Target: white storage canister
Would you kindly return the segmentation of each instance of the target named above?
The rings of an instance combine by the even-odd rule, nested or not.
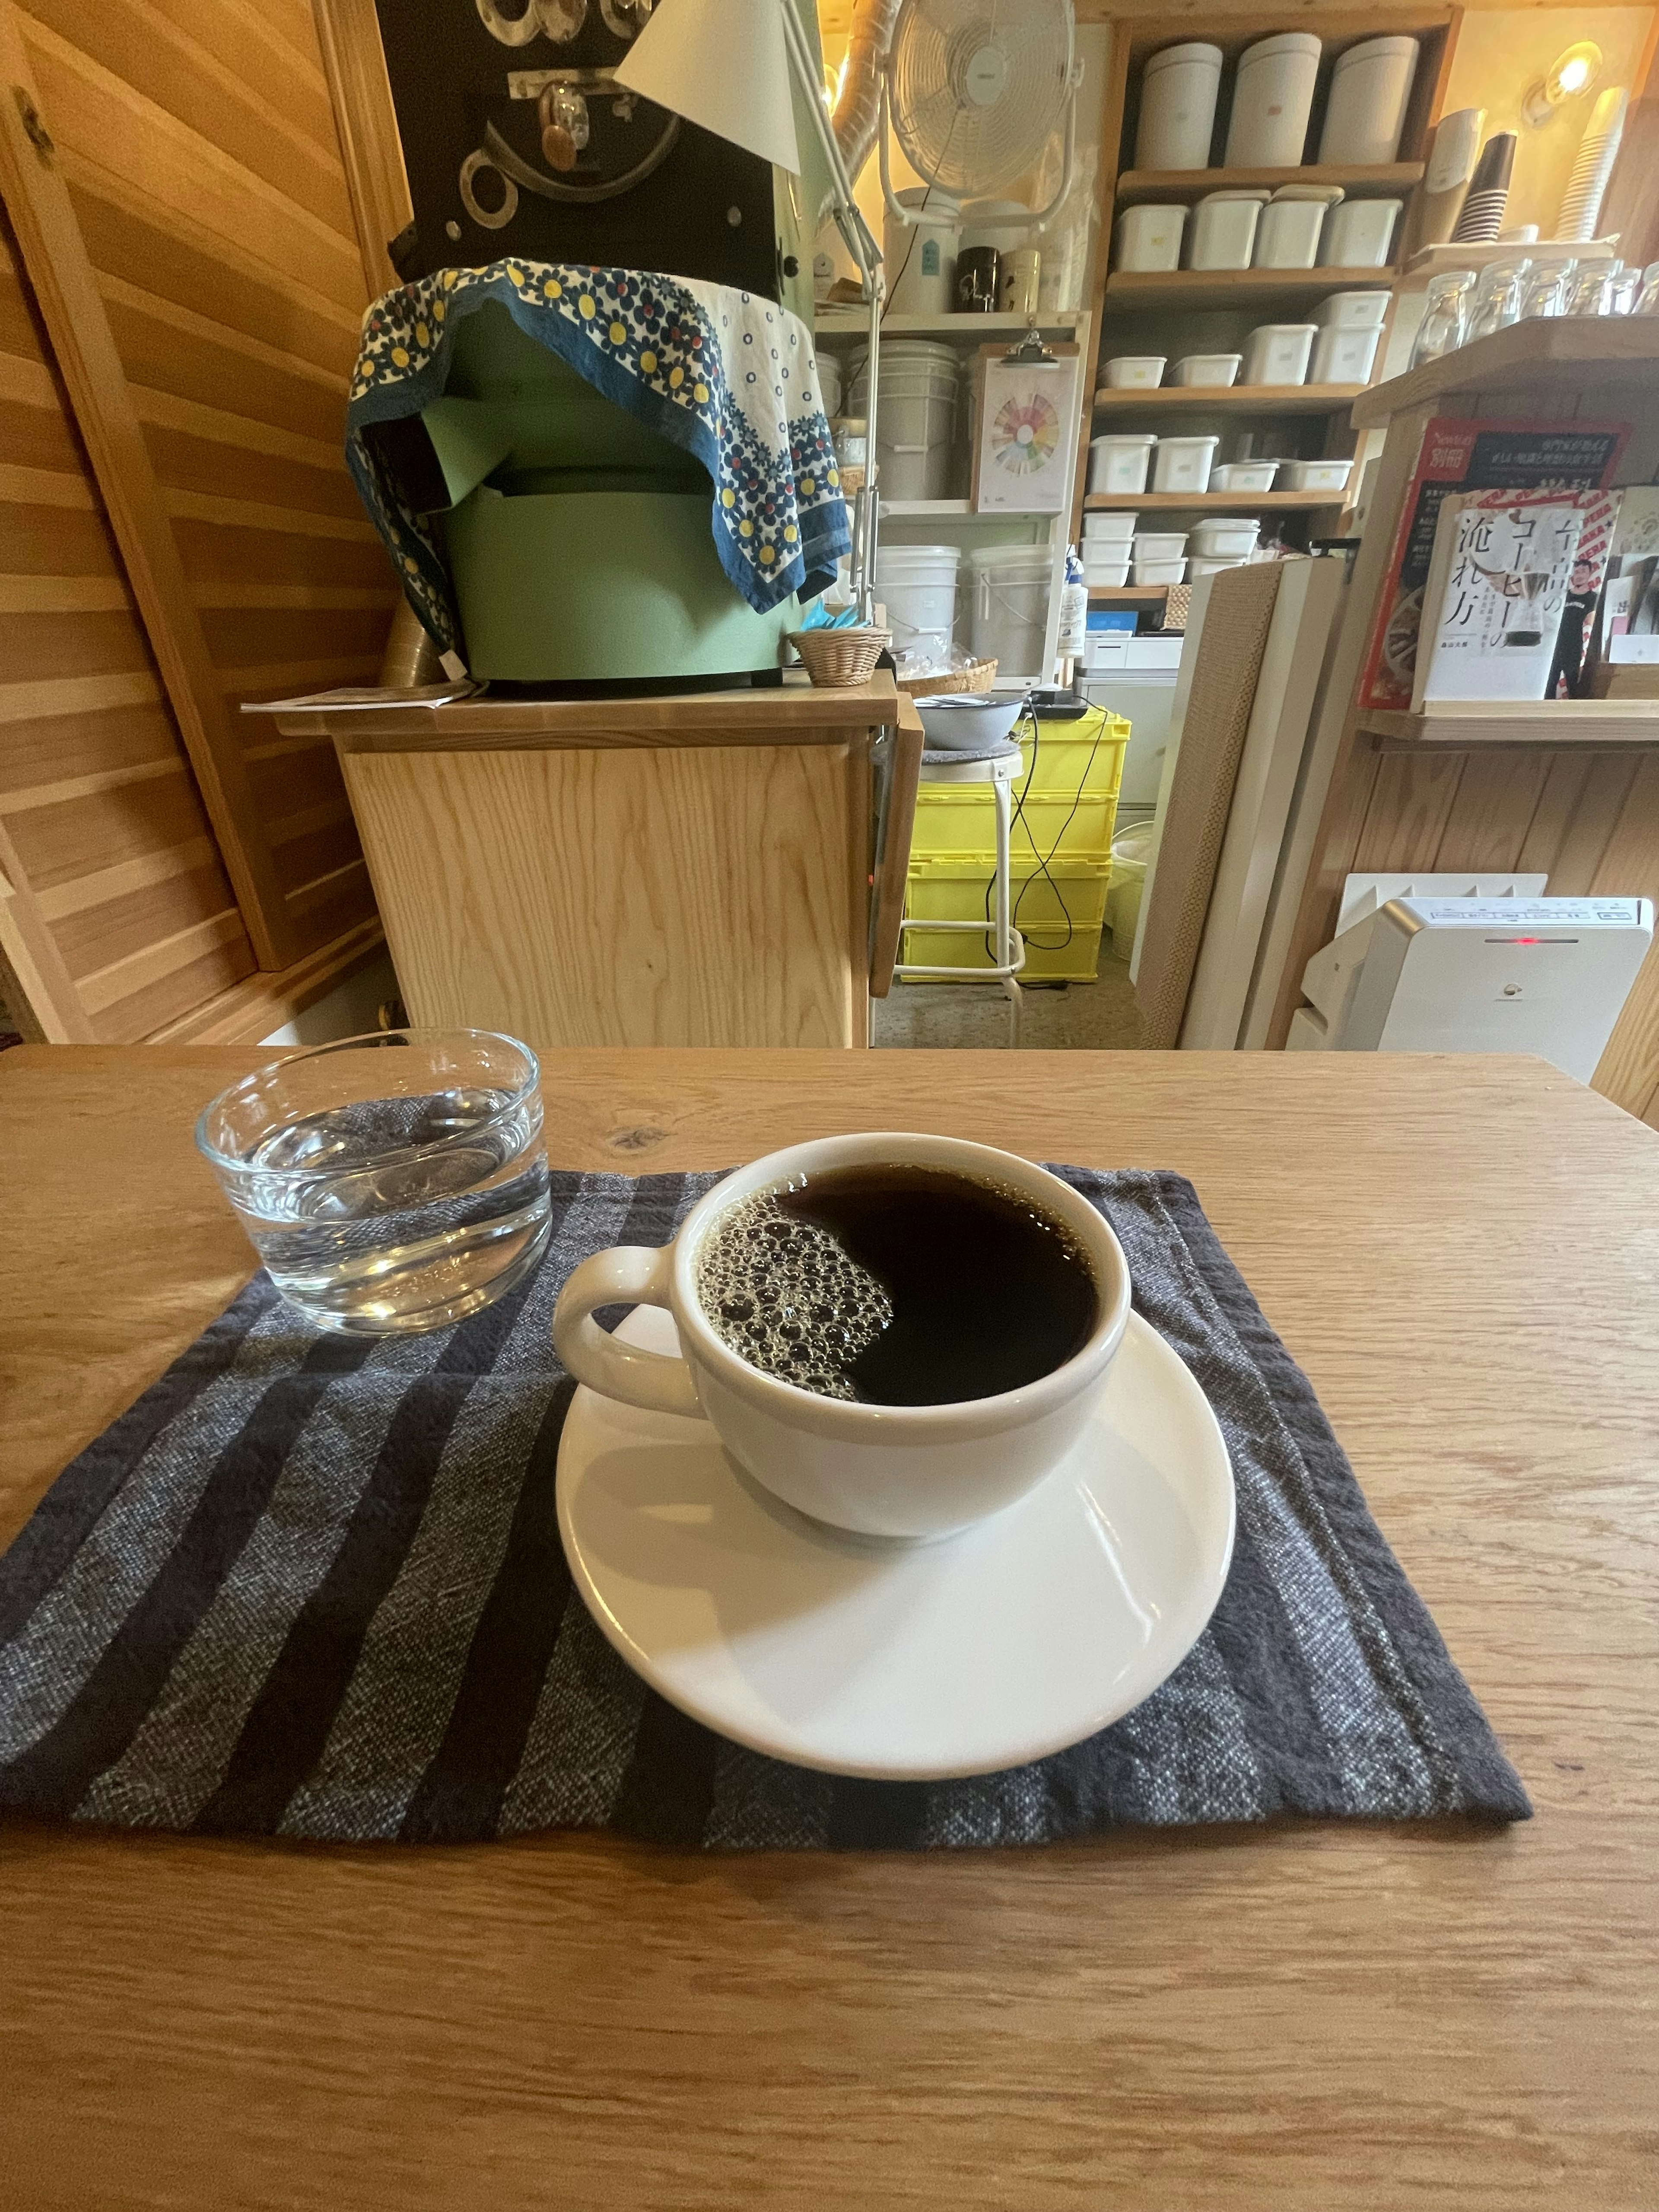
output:
[[[1085,585],[1108,588],[1121,587],[1127,583],[1130,563],[1129,546],[1126,544],[1108,546],[1099,556],[1087,555],[1085,560]]]
[[[1320,257],[1321,265],[1347,268],[1386,267],[1396,221],[1403,204],[1399,199],[1348,199],[1328,213],[1322,234]]]
[[[1115,356],[1104,362],[1105,386],[1114,389],[1136,389],[1156,388],[1162,383],[1167,356]]]
[[[959,548],[954,544],[879,547],[873,568],[876,597],[884,603],[895,654],[908,653],[942,668],[947,665],[954,632]]]
[[[1152,453],[1158,441],[1153,434],[1126,433],[1103,434],[1091,440],[1087,489],[1091,493],[1136,494],[1145,491]]]
[[[1188,534],[1183,532],[1141,532],[1135,533],[1133,540],[1133,557],[1138,562],[1181,558],[1186,552]]]
[[[1259,525],[1253,517],[1206,517],[1194,526],[1191,534],[1192,551],[1205,558],[1246,559],[1254,550],[1259,537]]]
[[[1252,331],[1247,339],[1242,381],[1247,386],[1303,384],[1305,380],[1316,329],[1313,325],[1266,325]]]
[[[1381,330],[1393,295],[1388,290],[1337,292],[1328,296],[1314,309],[1313,320],[1321,329]]]
[[[1223,58],[1221,48],[1204,42],[1189,42],[1166,48],[1149,57],[1142,75],[1140,110],[1133,165],[1139,170],[1160,171],[1199,170],[1208,167]]]
[[[1336,61],[1330,82],[1318,159],[1325,164],[1376,165],[1392,163],[1396,159],[1419,49],[1418,40],[1408,36],[1386,36],[1370,40],[1347,49]]]
[[[1293,167],[1301,166],[1322,49],[1320,39],[1310,33],[1292,32],[1268,37],[1247,49],[1239,61],[1224,156],[1225,167]]]
[[[1267,268],[1310,268],[1315,265],[1328,210],[1341,200],[1342,193],[1339,187],[1287,186],[1276,192],[1261,213],[1255,236],[1254,265]]]
[[[954,295],[955,264],[961,224],[960,203],[936,187],[910,187],[895,193],[899,204],[919,214],[915,225],[899,224],[890,213],[884,217],[883,245],[886,275],[890,276],[889,310],[902,313],[943,314],[951,311]]]
[[[1116,545],[1127,545],[1134,534],[1135,515],[1132,511],[1090,513],[1084,517],[1085,554],[1097,544],[1106,543]]]
[[[1158,441],[1153,486],[1157,492],[1185,492],[1203,493],[1207,488],[1211,466],[1221,440],[1217,435],[1161,438]]]
[[[889,500],[912,501],[940,499],[949,495],[953,442],[956,435],[960,362],[953,349],[943,343],[896,339],[886,341],[881,349],[877,444],[880,492]],[[857,357],[848,404],[853,416],[867,414],[868,387],[862,354]]]
[[[1313,346],[1310,380],[1315,384],[1364,384],[1370,381],[1381,337],[1380,329],[1349,329],[1335,326],[1321,329]]]
[[[842,413],[842,376],[839,364],[832,356],[823,355],[817,357],[815,363],[823,410],[826,418],[832,421]]]
[[[1216,466],[1212,471],[1210,489],[1224,492],[1261,493],[1272,489],[1279,465],[1278,459],[1266,459],[1246,461],[1237,461]]]
[[[1184,204],[1147,204],[1127,209],[1118,217],[1115,228],[1115,265],[1121,270],[1139,272],[1171,272],[1179,267],[1183,232],[1188,211]]]
[[[1054,558],[1048,546],[1018,544],[981,547],[971,553],[972,582],[971,642],[976,659],[997,658],[1000,680],[1042,675],[1048,597]]]
[[[1175,363],[1172,381],[1176,387],[1229,387],[1236,382],[1242,362],[1242,356],[1236,354],[1203,354],[1183,356]]]
[[[1194,210],[1188,245],[1188,265],[1194,270],[1244,269],[1249,267],[1261,210],[1270,197],[1267,190],[1211,192],[1200,199]]]

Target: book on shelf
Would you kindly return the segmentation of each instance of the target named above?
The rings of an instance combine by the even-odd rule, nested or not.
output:
[[[1363,708],[1401,710],[1411,708],[1414,690],[1419,632],[1442,505],[1454,495],[1489,489],[1526,498],[1546,491],[1586,492],[1607,489],[1631,432],[1626,422],[1437,417],[1425,429],[1413,476],[1405,495],[1376,611],[1358,692]]]
[[[1488,700],[1542,701],[1559,678],[1564,613],[1570,589],[1586,577],[1576,561],[1589,507],[1607,495],[1559,494],[1521,500],[1509,491],[1457,493],[1440,502],[1434,548],[1424,589],[1412,695],[1413,712],[1428,702]],[[1575,673],[1582,645],[1582,614],[1571,647]]]
[[[1659,485],[1628,487],[1613,536],[1590,659],[1611,667],[1659,667]]]

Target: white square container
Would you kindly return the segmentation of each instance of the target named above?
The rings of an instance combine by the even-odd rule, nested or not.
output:
[[[1133,557],[1137,564],[1158,561],[1179,559],[1186,553],[1188,534],[1182,532],[1141,532],[1134,535]]]
[[[1285,471],[1285,488],[1297,492],[1311,491],[1340,493],[1346,489],[1353,464],[1352,459],[1334,459],[1286,460],[1280,465]]]
[[[1384,324],[1392,295],[1388,289],[1334,293],[1320,302],[1313,312],[1313,322],[1322,329],[1380,330]]]
[[[1228,517],[1206,517],[1194,526],[1190,535],[1192,552],[1207,558],[1243,559],[1249,556],[1259,539],[1259,525],[1254,518]]]
[[[1103,434],[1091,441],[1088,489],[1092,493],[1138,494],[1146,490],[1148,471],[1157,439],[1154,434],[1124,433]]]
[[[1219,465],[1212,469],[1209,489],[1215,491],[1244,493],[1264,493],[1271,489],[1279,465],[1276,459],[1255,459]]]
[[[1305,381],[1314,340],[1317,333],[1314,325],[1264,325],[1251,331],[1246,343],[1243,382],[1249,386],[1300,385]]]
[[[1247,557],[1194,556],[1188,563],[1189,575],[1194,580],[1225,570],[1249,564]]]
[[[1331,210],[1324,225],[1320,257],[1320,265],[1355,269],[1387,266],[1395,222],[1404,204],[1398,199],[1351,199]]]
[[[1099,512],[1086,514],[1084,519],[1085,558],[1088,558],[1097,544],[1127,545],[1133,535],[1136,518],[1133,511],[1118,513]]]
[[[1316,264],[1328,209],[1341,198],[1340,187],[1283,187],[1262,210],[1255,243],[1254,266],[1266,268],[1312,268]]]
[[[1188,211],[1184,204],[1147,204],[1127,209],[1118,217],[1115,228],[1115,265],[1120,270],[1137,272],[1171,272],[1179,267],[1183,233]]]
[[[1157,492],[1190,492],[1201,494],[1207,489],[1211,468],[1220,441],[1218,435],[1161,438],[1158,442],[1153,487]]]
[[[1314,384],[1369,383],[1382,335],[1380,329],[1350,329],[1334,327],[1321,330],[1313,347],[1310,380]]]
[[[1261,210],[1270,197],[1267,190],[1238,190],[1209,193],[1200,199],[1194,210],[1188,240],[1187,266],[1194,270],[1239,270],[1249,267]]]
[[[1293,167],[1302,164],[1322,48],[1320,39],[1310,33],[1294,32],[1270,36],[1248,47],[1239,60],[1223,165],[1229,168]]]
[[[1133,565],[1133,578],[1136,586],[1149,586],[1178,584],[1183,580],[1187,565],[1184,559],[1137,561]]]
[[[1175,362],[1171,380],[1172,385],[1183,387],[1202,386],[1220,387],[1232,386],[1237,379],[1243,356],[1237,354],[1201,354],[1184,356]]]
[[[1167,363],[1166,356],[1118,356],[1107,360],[1103,366],[1105,386],[1113,389],[1156,388],[1161,385]]]
[[[1122,587],[1127,581],[1130,562],[1126,547],[1123,558],[1112,560],[1085,557],[1085,580],[1086,585],[1110,588]]]
[[[1188,42],[1163,49],[1148,58],[1142,74],[1140,111],[1133,164],[1136,169],[1157,171],[1195,170],[1207,167],[1223,62],[1222,49],[1207,42]]]

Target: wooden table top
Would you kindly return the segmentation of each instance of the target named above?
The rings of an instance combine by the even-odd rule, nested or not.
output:
[[[792,1139],[866,1126],[933,1128],[1083,1164],[1180,1168],[1329,1411],[1376,1515],[1530,1788],[1538,1817],[1512,1830],[1297,1823],[975,1854],[689,1856],[609,1838],[548,1836],[468,1849],[345,1848],[0,1826],[0,2199],[10,2212],[247,2208],[423,2212],[986,2206],[1188,2212],[1652,2207],[1659,2198],[1659,1137],[1538,1061],[1423,1056],[657,1052],[556,1054],[545,1067],[550,1144],[561,1164],[635,1170],[722,1165]],[[249,1258],[190,1141],[194,1112],[258,1055],[223,1050],[56,1047],[0,1055],[0,1540],[9,1538],[58,1467],[107,1423],[236,1290]]]

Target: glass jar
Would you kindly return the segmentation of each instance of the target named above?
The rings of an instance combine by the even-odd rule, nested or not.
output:
[[[1566,291],[1563,312],[1571,317],[1600,317],[1613,313],[1612,302],[1618,264],[1611,262],[1589,264],[1578,269]]]
[[[1427,289],[1425,312],[1413,349],[1411,366],[1414,368],[1441,358],[1456,349],[1464,341],[1468,296],[1477,279],[1474,270],[1449,271],[1432,280]]]
[[[1636,297],[1631,313],[1640,315],[1659,314],[1659,259],[1646,267],[1642,272]]]
[[[1491,264],[1482,274],[1471,298],[1468,319],[1467,342],[1471,342],[1516,324],[1520,319],[1524,283],[1532,264],[1528,258],[1516,261]]]
[[[1565,311],[1566,300],[1577,270],[1576,259],[1553,265],[1541,264],[1534,268],[1527,282],[1523,293],[1521,312],[1522,319],[1559,318]]]

